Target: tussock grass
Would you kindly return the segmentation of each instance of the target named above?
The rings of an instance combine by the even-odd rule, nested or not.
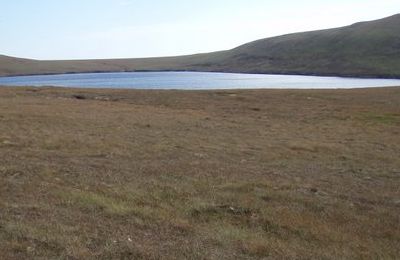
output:
[[[73,205],[77,205],[83,208],[94,210],[103,210],[109,214],[122,215],[126,215],[133,212],[135,210],[125,202],[100,194],[92,192],[77,190],[66,191],[58,193],[65,202],[65,203]]]
[[[0,140],[6,140],[16,145],[0,145],[0,259],[289,259],[396,259],[399,254],[399,190],[400,160],[398,156],[400,140],[396,124],[367,120],[362,115],[399,115],[399,92],[398,88],[339,91],[226,91],[211,92],[88,90],[11,88],[1,88],[0,93]],[[85,95],[85,100],[77,100],[73,95]],[[258,107],[259,112],[248,108]]]
[[[380,114],[368,113],[364,115],[363,119],[366,121],[377,124],[381,124],[396,125],[400,124],[400,114],[389,114],[391,113],[384,114]]]

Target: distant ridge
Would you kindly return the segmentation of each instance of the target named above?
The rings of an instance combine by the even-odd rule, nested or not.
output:
[[[224,72],[320,75],[367,77],[400,78],[400,13],[380,20],[358,23],[345,27],[323,30],[291,34],[254,41],[230,50],[211,53],[172,57],[131,59],[119,59],[55,61],[44,61],[23,59],[0,55],[0,76],[70,73],[107,72],[138,71],[203,71]]]

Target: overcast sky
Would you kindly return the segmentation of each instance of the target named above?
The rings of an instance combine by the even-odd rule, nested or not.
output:
[[[181,55],[229,49],[253,40],[294,32],[343,26],[360,21],[372,20],[392,15],[400,12],[400,0],[301,0],[203,0],[199,1],[181,0],[67,0],[63,1],[51,0],[0,0],[0,54],[38,59],[122,58]]]

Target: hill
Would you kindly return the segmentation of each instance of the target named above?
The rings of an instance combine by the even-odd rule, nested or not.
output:
[[[400,13],[393,16],[378,20],[358,23],[345,27],[323,30],[291,34],[259,40],[238,47],[231,50],[202,54],[172,57],[131,59],[85,60],[53,61],[43,61],[22,59],[4,56],[0,56],[0,76],[13,75],[67,73],[136,71],[151,70],[179,70],[257,73],[324,75],[371,77],[391,77],[400,78]]]
[[[376,21],[358,23],[345,27],[333,29],[292,34],[256,41],[239,47],[231,51],[227,64],[231,69],[252,72],[297,73],[304,74],[342,75],[400,77],[400,14]]]

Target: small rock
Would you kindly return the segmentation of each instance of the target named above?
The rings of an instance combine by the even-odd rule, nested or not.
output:
[[[315,188],[311,188],[310,191],[310,192],[315,193],[319,192],[317,191],[319,190]]]
[[[110,101],[110,99],[111,98],[98,96],[94,98],[95,100],[106,101]]]
[[[247,208],[236,207],[228,205],[221,205],[216,207],[220,209],[220,210],[224,210],[228,213],[235,215],[251,215],[253,211]]]
[[[208,156],[206,154],[200,153],[194,153],[194,156],[198,158],[205,158]]]

